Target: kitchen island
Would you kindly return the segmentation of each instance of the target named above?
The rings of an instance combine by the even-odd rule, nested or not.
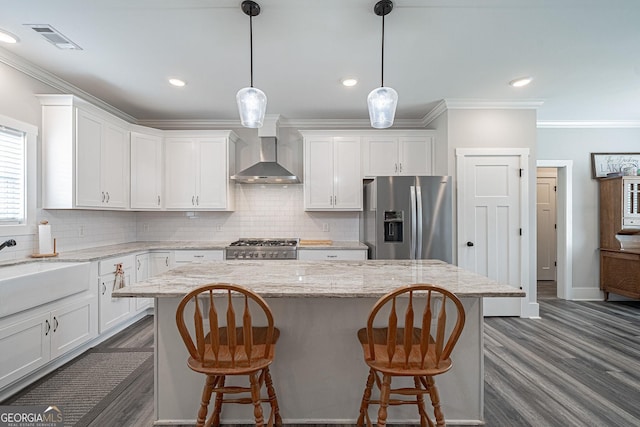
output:
[[[192,372],[186,365],[188,354],[175,325],[175,312],[180,299],[193,288],[207,283],[222,282],[239,284],[255,291],[266,299],[272,310],[281,335],[277,345],[276,358],[271,369],[284,423],[354,423],[358,415],[360,402],[368,371],[356,335],[358,329],[365,326],[369,311],[378,298],[397,287],[413,283],[427,283],[439,285],[455,293],[463,302],[467,318],[464,330],[453,354],[454,369],[436,378],[445,415],[449,423],[481,424],[483,420],[483,332],[482,297],[523,297],[522,291],[437,260],[371,260],[365,261],[220,261],[189,265],[174,269],[146,281],[114,291],[114,297],[155,297],[155,425],[185,424],[194,422],[205,377]],[[242,406],[227,406],[223,411],[223,423],[252,423],[252,411]],[[418,422],[415,407],[392,407],[389,412],[389,422],[406,423]]]

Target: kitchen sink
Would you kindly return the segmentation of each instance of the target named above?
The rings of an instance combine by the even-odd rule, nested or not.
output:
[[[70,295],[88,290],[90,286],[90,262],[64,262],[36,261],[4,266],[0,266],[0,318],[50,302]]]

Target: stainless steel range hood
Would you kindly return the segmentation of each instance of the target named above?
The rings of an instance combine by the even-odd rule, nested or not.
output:
[[[277,119],[270,119],[267,117],[263,126],[257,131],[260,138],[260,161],[253,165],[237,173],[232,177],[236,182],[244,184],[289,184],[300,183],[300,179],[277,162]]]

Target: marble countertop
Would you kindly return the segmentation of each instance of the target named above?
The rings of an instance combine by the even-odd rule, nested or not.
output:
[[[324,249],[331,250],[368,250],[368,247],[363,243],[356,241],[332,241],[330,245],[324,244],[311,244],[307,243],[298,245],[298,250],[320,250]]]
[[[327,297],[332,298],[355,297],[379,297],[398,287],[414,283],[428,283],[441,286],[461,297],[522,297],[526,294],[520,289],[503,284],[438,260],[378,260],[356,261],[214,261],[188,265],[170,270],[147,281],[128,286],[113,292],[113,297],[181,297],[197,286],[218,282],[233,283],[250,288],[266,298],[283,297]]]

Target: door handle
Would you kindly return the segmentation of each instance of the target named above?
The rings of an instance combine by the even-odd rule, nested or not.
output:
[[[57,318],[58,317],[54,317],[53,319],[54,321],[54,325],[53,332],[56,332],[58,328],[59,324]]]
[[[473,247],[474,245],[474,243],[470,241],[469,241],[465,244],[469,247]]]
[[[102,295],[105,295],[106,289],[107,291],[106,285],[103,281],[102,286]]]
[[[46,328],[45,332],[45,336],[48,336],[49,333],[51,328],[50,324],[48,320],[45,320],[45,324]]]

